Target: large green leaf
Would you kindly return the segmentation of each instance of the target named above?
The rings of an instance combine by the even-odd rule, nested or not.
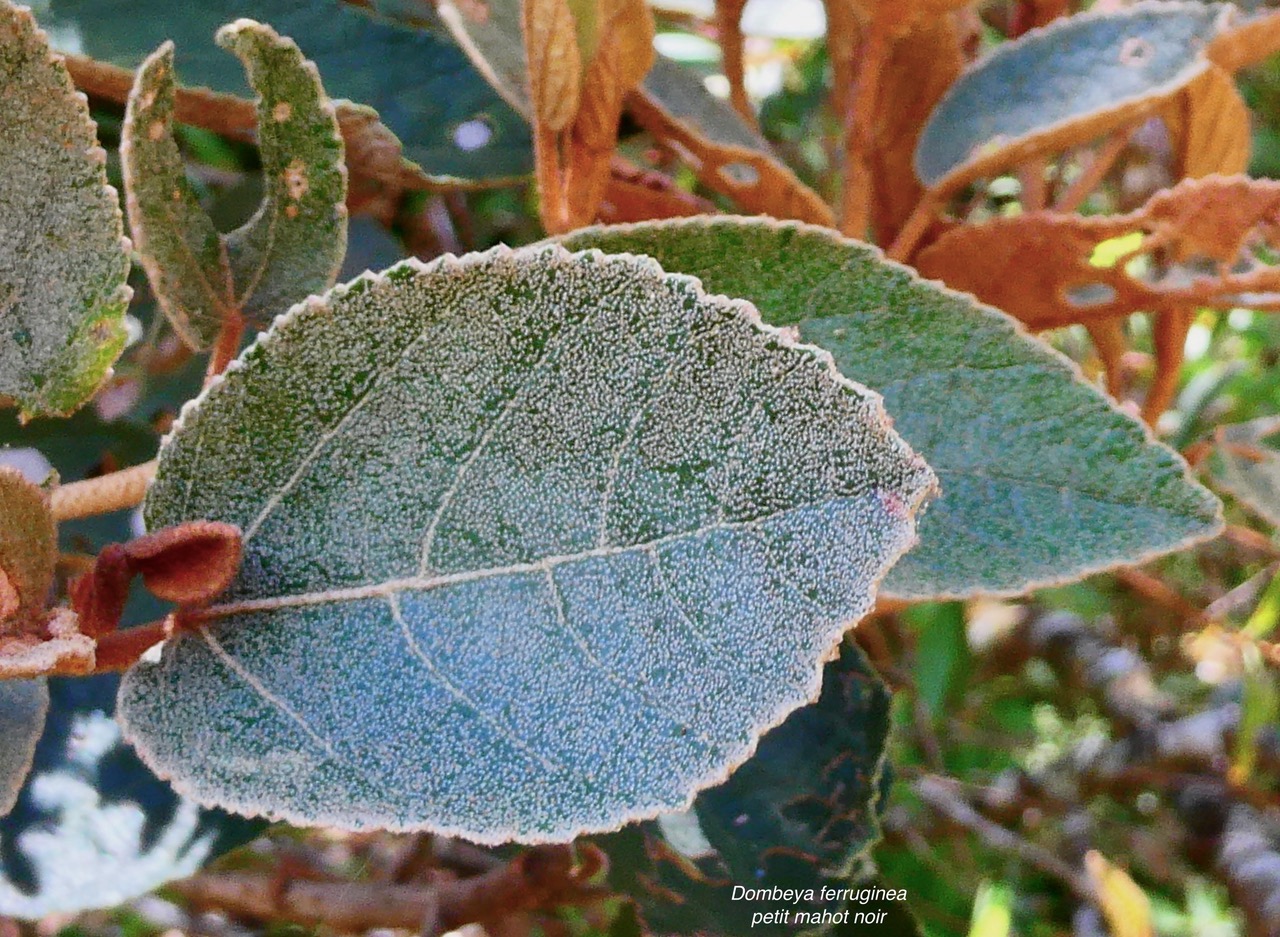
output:
[[[43,731],[48,707],[48,692],[44,679],[29,680],[0,680],[0,818],[13,808],[31,767],[36,745]]]
[[[347,828],[430,828],[485,842],[562,840],[677,808],[747,757],[760,733],[818,694],[820,664],[873,600],[876,582],[914,538],[913,515],[934,484],[931,472],[887,427],[878,396],[839,378],[825,358],[760,325],[748,306],[703,295],[692,279],[665,275],[651,260],[540,248],[404,264],[294,308],[185,413],[164,447],[145,511],[152,529],[199,517],[239,524],[245,535],[243,571],[196,631],[168,643],[161,661],[132,669],[122,687],[121,710],[130,737],[149,764],[200,799],[242,811]]]
[[[857,912],[858,902],[823,891],[858,888],[851,873],[858,858],[880,836],[876,816],[889,714],[889,693],[856,646],[847,642],[839,658],[827,667],[820,701],[796,712],[762,739],[758,751],[724,783],[701,793],[688,812],[638,824],[596,841],[609,855],[609,885],[632,898],[650,932],[664,934],[792,935],[806,928],[796,914]],[[780,909],[791,912],[787,920],[756,918]],[[790,891],[796,900],[773,898],[775,888]],[[753,889],[750,897],[739,892],[742,887]]]
[[[242,58],[258,96],[258,139],[266,188],[260,209],[241,228],[220,236],[187,180],[183,160],[171,131],[174,102],[173,45],[167,42],[144,62],[130,94],[122,136],[121,155],[132,230],[153,290],[179,335],[193,347],[202,348],[213,342],[223,321],[238,316],[263,324],[307,296],[331,287],[342,262],[347,243],[346,172],[336,113],[312,64],[305,61],[294,42],[251,20],[238,20],[217,32],[218,43]]]
[[[430,33],[375,20],[351,5],[333,0],[211,0],[187,6],[160,0],[52,0],[41,18],[61,48],[134,70],[164,40],[172,40],[177,47],[176,69],[186,82],[244,96],[249,93],[241,68],[209,43],[219,26],[241,17],[253,17],[296,39],[306,57],[315,62],[330,94],[374,107],[387,127],[403,142],[405,155],[430,175],[484,181],[523,175],[532,169],[532,153],[528,130],[520,116],[503,102],[452,43]]]
[[[967,297],[921,280],[905,267],[884,261],[877,250],[821,228],[749,218],[713,218],[587,229],[564,238],[565,246],[650,255],[669,270],[697,276],[708,290],[753,301],[768,324],[797,328],[800,339],[830,351],[843,374],[881,392],[897,429],[939,474],[943,493],[920,521],[921,544],[892,569],[884,588],[896,596],[923,598],[1018,592],[1176,549],[1216,533],[1220,524],[1218,500],[1191,480],[1181,459],[1084,382],[1069,361],[1023,333],[1010,318]]]
[[[941,100],[919,137],[915,159],[917,175],[929,186],[980,170],[985,160],[999,152],[1032,146],[1036,140],[1082,142],[1135,119],[1139,110],[1166,99],[1211,67],[1203,51],[1210,40],[1222,32],[1233,8],[1225,4],[1143,1],[1121,10],[1072,16],[1000,47],[961,77]]]
[[[0,86],[5,92],[0,111],[0,321],[0,394],[17,399],[25,416],[70,413],[95,391],[124,347],[123,316],[130,294],[125,282],[130,267],[116,192],[106,183],[105,152],[99,147],[84,97],[76,93],[61,59],[50,52],[45,36],[36,26],[28,9],[0,0]]]

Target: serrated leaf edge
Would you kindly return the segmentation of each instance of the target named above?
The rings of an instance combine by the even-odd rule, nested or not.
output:
[[[157,459],[162,466],[165,450],[176,438],[189,418],[236,373],[242,370],[257,348],[272,341],[279,330],[310,311],[327,307],[326,298],[343,296],[359,284],[372,286],[389,280],[394,273],[407,270],[416,275],[438,272],[449,274],[496,260],[534,252],[561,265],[588,257],[598,260],[630,263],[661,278],[688,284],[699,298],[730,305],[764,336],[823,364],[834,383],[866,401],[875,430],[896,443],[904,457],[924,473],[923,483],[905,506],[905,535],[896,550],[889,552],[879,574],[869,582],[865,606],[853,621],[834,623],[822,640],[827,645],[799,699],[790,700],[764,717],[740,754],[693,784],[681,804],[641,810],[606,828],[579,829],[566,835],[484,835],[465,828],[433,823],[379,823],[377,829],[393,832],[425,831],[463,838],[484,845],[561,843],[580,835],[608,833],[663,814],[690,809],[699,792],[722,782],[754,755],[762,737],[798,709],[819,699],[826,665],[838,655],[845,636],[872,609],[882,581],[899,559],[917,543],[916,521],[929,499],[939,491],[936,478],[922,458],[894,431],[881,394],[841,375],[829,351],[796,340],[783,330],[766,324],[751,302],[706,292],[697,277],[665,271],[652,257],[628,253],[606,254],[596,248],[572,253],[557,244],[545,243],[514,249],[502,244],[483,252],[463,255],[446,254],[425,263],[412,256],[380,273],[365,272],[348,283],[335,286],[323,296],[310,296],[279,316],[223,372],[208,383],[199,395],[186,403],[161,443]],[[225,799],[206,799],[198,787],[164,767],[149,746],[132,731],[121,695],[118,699],[116,718],[123,734],[149,769],[187,799],[249,817],[261,817],[305,827],[318,826],[355,832],[370,829],[344,817],[308,816],[289,809],[268,809],[260,805]]]

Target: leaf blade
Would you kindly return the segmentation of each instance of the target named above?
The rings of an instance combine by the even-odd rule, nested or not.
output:
[[[96,390],[125,345],[124,312],[131,294],[125,282],[130,263],[115,191],[106,182],[105,153],[98,145],[85,98],[75,91],[61,58],[50,52],[45,34],[38,29],[28,9],[0,0],[0,85],[6,88],[8,102],[0,114],[0,166],[0,208],[7,220],[0,241],[0,391],[18,400],[24,417],[70,414]]]
[[[169,643],[160,665],[139,665],[125,678],[120,705],[131,737],[150,765],[205,801],[332,826],[445,829],[481,841],[562,839],[675,807],[747,756],[758,733],[817,692],[818,663],[869,605],[876,580],[911,540],[913,510],[931,490],[932,474],[883,424],[877,396],[837,379],[824,359],[760,328],[739,305],[704,297],[691,280],[666,276],[648,260],[538,249],[400,266],[294,309],[191,409],[164,450],[146,510],[152,528],[185,514],[233,522],[245,532],[243,570],[200,634]],[[386,492],[325,480],[376,477],[403,463],[415,469]],[[343,694],[309,692],[333,682],[378,688],[364,705],[334,707]],[[269,729],[270,752],[245,750],[244,718]],[[177,752],[204,752],[194,773]],[[761,474],[769,459],[793,470]]]
[[[843,373],[882,392],[896,427],[939,473],[943,492],[920,521],[921,543],[890,571],[884,589],[893,596],[936,599],[981,594],[1011,594],[1169,551],[1216,533],[1220,522],[1217,500],[1191,480],[1181,459],[1090,387],[1066,359],[1023,334],[1008,316],[920,280],[909,269],[884,261],[878,251],[820,228],[758,219],[716,217],[587,229],[561,240],[567,246],[647,254],[667,268],[698,277],[708,290],[750,299],[770,325],[797,328],[800,339],[829,350]],[[1132,506],[1112,505],[1097,479],[1107,477]],[[985,506],[993,503],[1013,508],[1009,518]],[[1114,526],[1105,520],[1112,507],[1123,514]],[[992,401],[1003,400],[1006,412],[992,411]]]

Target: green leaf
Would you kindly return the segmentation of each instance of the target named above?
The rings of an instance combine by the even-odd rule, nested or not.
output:
[[[181,337],[196,349],[210,345],[224,320],[239,315],[262,324],[307,296],[332,286],[346,250],[346,171],[335,109],[326,97],[314,65],[304,60],[295,42],[252,20],[239,20],[218,31],[217,42],[240,57],[258,94],[258,138],[266,184],[261,208],[244,226],[224,236],[218,234],[188,181],[171,126],[174,103],[173,44],[168,42],[148,58],[138,73],[126,112],[121,153],[131,225],[140,256],[158,300]]]
[[[692,279],[665,275],[652,261],[543,247],[403,264],[294,308],[187,410],[164,446],[145,512],[151,530],[196,517],[226,521],[244,530],[242,572],[197,631],[167,643],[162,660],[129,671],[120,706],[131,739],[149,765],[207,804],[343,828],[433,829],[482,842],[562,840],[686,806],[695,791],[721,780],[752,751],[759,734],[817,695],[821,663],[873,601],[876,581],[913,540],[913,514],[933,489],[933,475],[887,426],[878,396],[838,378],[827,359],[759,325],[749,306],[703,295]]]
[[[76,92],[61,58],[52,54],[28,9],[0,0],[0,83],[6,97],[0,111],[0,285],[0,394],[16,398],[24,416],[69,414],[94,393],[125,346],[123,316],[131,293],[125,283],[130,264],[115,190],[106,184],[105,153],[98,145],[85,98]]]
[[[1269,524],[1280,527],[1280,451],[1268,439],[1280,433],[1280,417],[1268,416],[1242,423],[1220,427],[1208,467],[1215,484]]]
[[[46,684],[43,679],[31,680],[0,680],[0,817],[6,815],[13,807],[31,768],[37,742],[43,731],[49,702]]]
[[[633,899],[650,933],[689,935],[700,933],[792,935],[807,928],[794,915],[858,909],[855,902],[823,896],[823,889],[857,888],[849,874],[856,861],[880,835],[876,814],[888,722],[890,694],[856,645],[846,641],[839,658],[827,666],[821,697],[816,704],[799,710],[763,738],[756,753],[724,783],[701,793],[687,813],[647,821],[595,841],[609,856],[609,884]],[[801,901],[735,897],[735,886],[799,891]],[[755,919],[777,908],[792,911],[788,921]]]
[[[926,185],[948,187],[983,173],[998,153],[1016,159],[1015,153],[1042,145],[1049,148],[1087,141],[1149,113],[1212,66],[1204,54],[1206,44],[1222,32],[1234,7],[1194,2],[1151,2],[1147,0],[1119,10],[1070,16],[1001,46],[981,60],[954,84],[934,111],[919,138],[915,158],[916,173]]]
[[[292,36],[318,68],[330,95],[374,107],[385,125],[404,144],[404,155],[429,176],[490,183],[524,175],[532,169],[532,150],[527,125],[491,89],[453,42],[436,35],[372,18],[353,5],[332,0],[209,0],[184,6],[164,0],[136,0],[123,11],[117,0],[52,0],[41,21],[66,48],[133,71],[166,39],[177,45],[176,69],[190,83],[244,96],[248,91],[242,70],[210,46],[209,39],[222,24],[245,16],[269,23],[283,35]]]
[[[881,392],[896,428],[938,473],[943,494],[920,520],[921,543],[890,572],[884,591],[910,599],[1017,593],[1175,550],[1215,534],[1221,524],[1218,500],[1191,480],[1181,459],[1084,381],[1068,360],[1027,335],[1008,317],[967,297],[919,279],[907,268],[884,261],[879,251],[821,228],[761,219],[719,217],[588,229],[565,237],[565,246],[651,255],[666,269],[698,277],[709,291],[752,301],[768,324],[796,328],[800,339],[831,351],[842,374]]]

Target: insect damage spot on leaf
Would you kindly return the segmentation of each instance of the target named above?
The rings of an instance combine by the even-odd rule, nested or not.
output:
[[[103,381],[126,342],[123,317],[131,293],[125,283],[130,265],[115,191],[107,184],[104,151],[99,148],[85,98],[75,90],[61,58],[50,52],[46,36],[37,28],[29,10],[0,0],[0,84],[6,95],[0,111],[0,214],[6,221],[0,233],[0,394],[16,399],[25,418],[37,415],[68,415],[84,402]]]
[[[145,511],[152,528],[207,517],[244,530],[244,563],[224,598],[204,612],[202,631],[169,641],[159,664],[138,665],[124,680],[120,713],[146,761],[196,798],[242,811],[348,828],[433,829],[485,842],[562,840],[682,806],[748,756],[758,735],[817,694],[820,664],[872,602],[877,581],[914,539],[913,516],[935,486],[932,473],[889,428],[877,395],[837,377],[828,359],[762,326],[749,306],[704,295],[693,280],[664,274],[652,260],[539,248],[404,264],[306,302],[282,319],[185,413],[164,447]]]

